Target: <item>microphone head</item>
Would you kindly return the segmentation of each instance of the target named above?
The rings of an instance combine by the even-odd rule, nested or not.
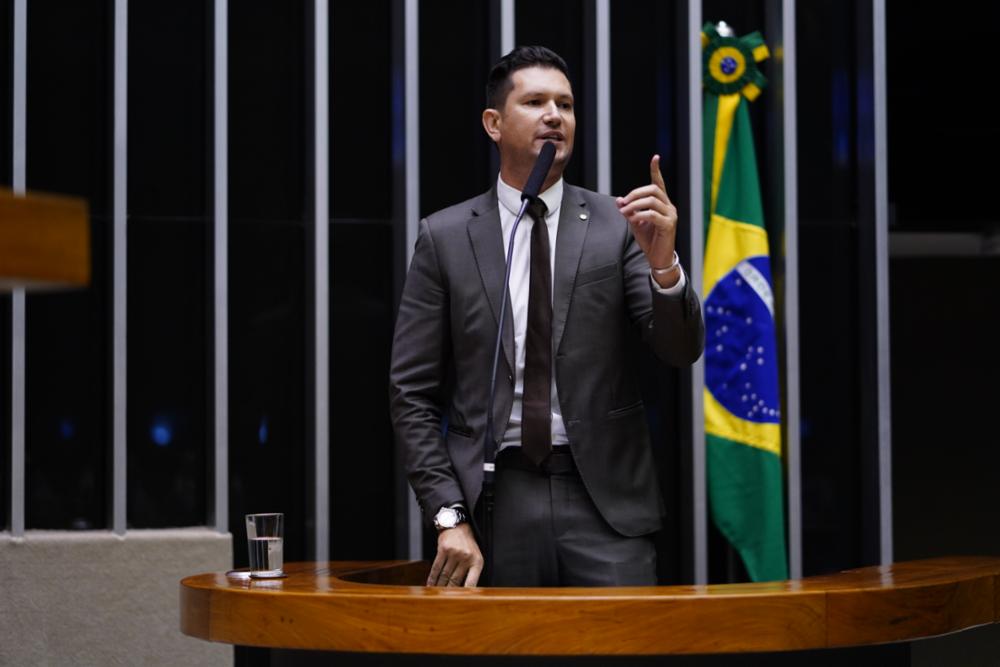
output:
[[[546,141],[542,147],[540,153],[523,189],[521,197],[522,200],[537,198],[539,194],[554,160],[555,152],[555,146],[551,141]]]

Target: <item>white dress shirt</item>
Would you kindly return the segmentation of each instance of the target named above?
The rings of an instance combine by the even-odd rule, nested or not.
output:
[[[509,288],[514,336],[515,373],[514,382],[514,398],[510,419],[499,449],[521,445],[521,433],[523,382],[525,359],[524,345],[527,325],[531,246],[530,237],[535,221],[526,213],[518,227],[514,245]],[[546,221],[549,239],[551,276],[555,276],[555,257],[560,209],[563,197],[564,182],[561,178],[539,196],[547,206]],[[498,177],[497,191],[505,257],[508,250],[512,228],[521,204],[521,192],[510,186]],[[554,372],[553,371],[551,394],[551,439],[553,446],[566,445],[568,440],[560,409]],[[652,282],[654,288],[663,294],[676,296],[681,293],[687,280],[682,270],[679,280],[674,286],[664,289]]]

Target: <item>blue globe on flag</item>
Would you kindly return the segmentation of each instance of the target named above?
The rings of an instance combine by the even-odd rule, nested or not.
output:
[[[718,402],[737,418],[759,423],[780,423],[780,400],[777,375],[777,352],[775,348],[773,306],[769,260],[765,255],[744,259],[715,285],[705,302],[706,348],[705,382],[708,389]]]

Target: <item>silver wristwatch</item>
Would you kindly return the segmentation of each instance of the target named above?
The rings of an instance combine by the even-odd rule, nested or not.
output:
[[[438,511],[433,520],[434,526],[439,531],[455,527],[468,520],[464,510],[459,506],[453,507],[443,507]]]

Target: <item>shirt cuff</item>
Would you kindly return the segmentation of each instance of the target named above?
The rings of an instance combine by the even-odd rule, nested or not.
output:
[[[666,296],[680,296],[682,293],[687,283],[686,274],[683,268],[681,266],[679,279],[673,286],[666,288],[661,288],[653,277],[652,268],[650,271],[650,281],[654,289],[659,293]]]

